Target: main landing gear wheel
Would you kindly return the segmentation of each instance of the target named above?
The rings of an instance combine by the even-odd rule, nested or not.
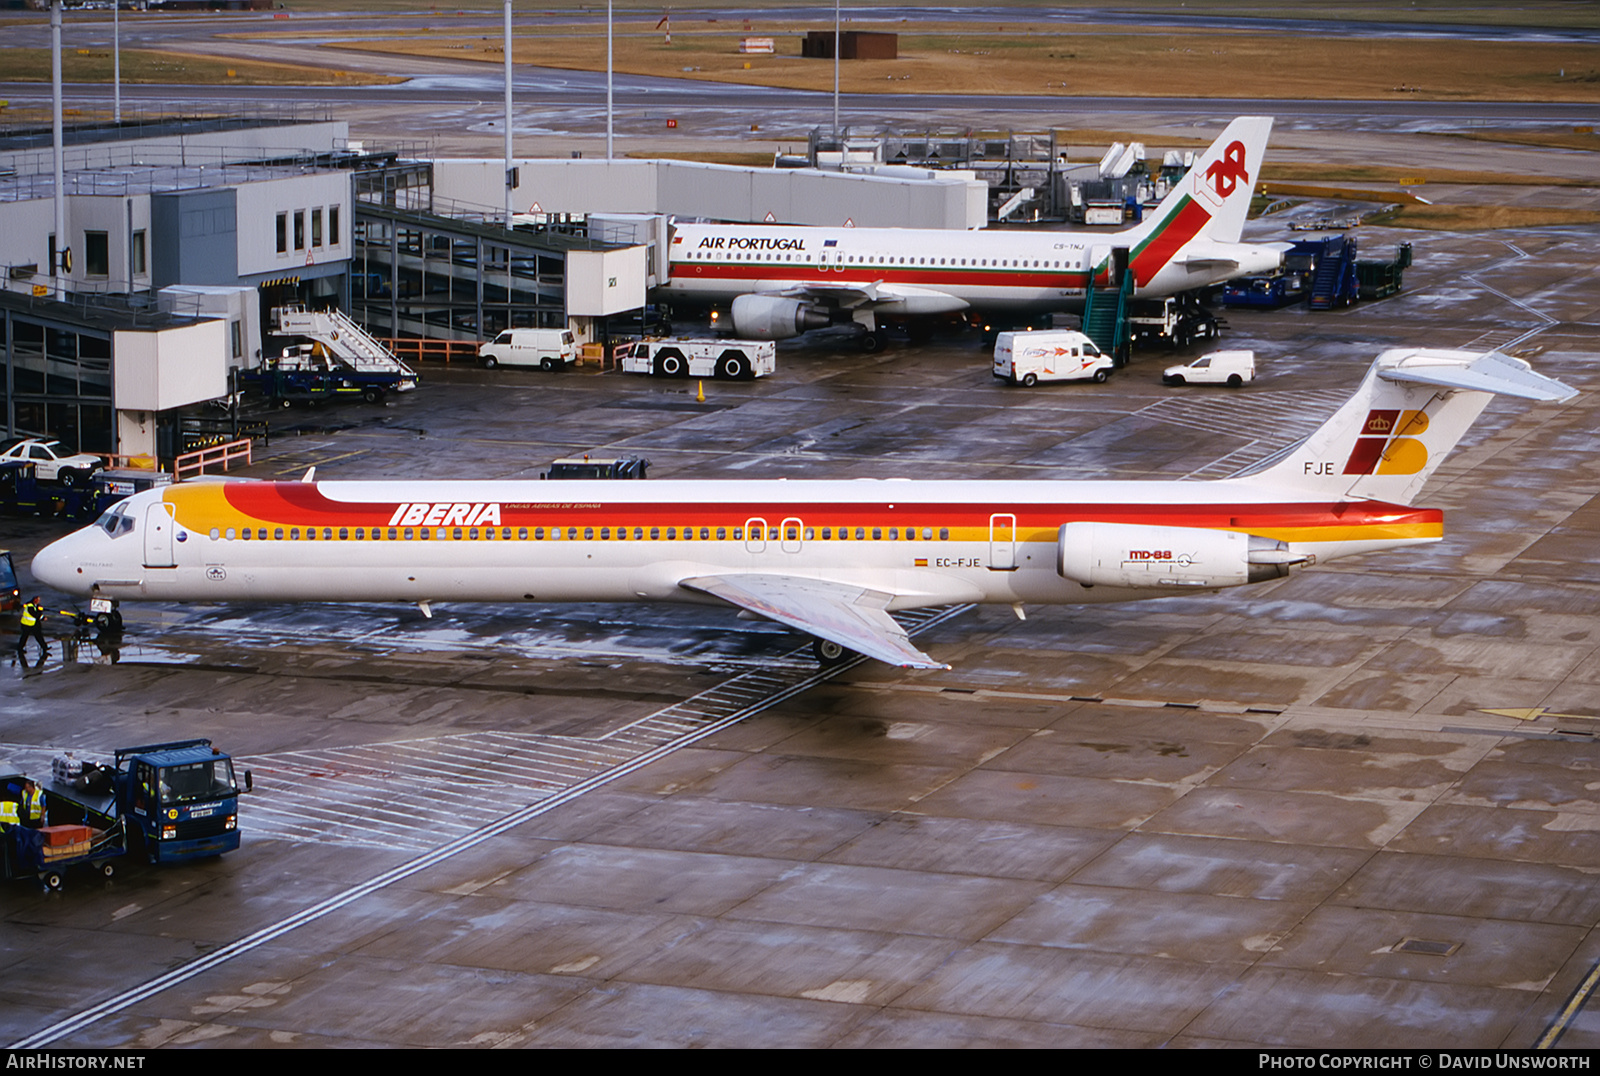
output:
[[[835,667],[845,663],[859,656],[853,651],[831,640],[815,639],[812,645],[814,655],[820,664],[827,668]]]
[[[860,338],[860,347],[863,352],[871,354],[883,350],[886,342],[882,334],[874,331],[868,331]]]

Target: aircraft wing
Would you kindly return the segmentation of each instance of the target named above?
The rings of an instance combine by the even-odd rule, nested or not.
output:
[[[709,594],[739,607],[894,666],[943,670],[951,667],[936,661],[912,646],[905,629],[885,611],[891,594],[858,586],[797,577],[764,574],[692,577],[679,582],[681,586]]]
[[[871,308],[906,315],[931,315],[957,312],[968,308],[968,302],[940,290],[879,281],[868,283],[807,282],[793,285],[774,292],[763,292],[759,294],[790,298],[797,298],[845,309]]]

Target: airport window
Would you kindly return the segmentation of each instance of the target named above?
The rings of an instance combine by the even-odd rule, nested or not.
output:
[[[710,535],[709,528],[702,527],[700,530],[700,540],[710,540]]]
[[[221,535],[219,528],[214,527],[209,530],[209,537],[213,540],[219,539]]]
[[[306,533],[306,541],[315,540],[317,535],[315,528],[307,528]]]
[[[633,535],[634,540],[643,540],[643,529],[635,527]]]
[[[323,209],[319,207],[311,210],[311,244],[313,248],[320,248],[323,244]]]
[[[804,540],[809,541],[813,540],[815,535],[814,528],[807,527],[804,531]]]
[[[858,526],[855,530],[855,540],[865,540],[865,529]]]
[[[397,528],[389,528],[387,531],[387,540],[396,540],[397,536]],[[410,537],[408,533],[406,537]]]
[[[288,249],[287,242],[287,213],[278,213],[276,217],[276,249],[279,254],[286,253]]]
[[[244,528],[241,532],[240,536],[242,540],[249,540],[251,537],[251,532],[249,528]]]
[[[605,527],[601,529],[600,536],[602,540],[610,540],[610,527]],[[591,537],[592,532],[586,530],[586,538]]]
[[[570,540],[576,540],[577,536],[577,528],[573,527],[567,529],[567,538]]]
[[[923,540],[931,540],[932,536],[932,529],[924,527],[922,531],[922,536]]]
[[[939,532],[939,538],[941,541],[945,541],[949,539],[949,532],[948,528],[941,528]]]
[[[896,541],[899,539],[899,535],[898,528],[889,528],[889,540]]]
[[[676,528],[672,527],[666,528],[666,540],[676,540]]]
[[[726,536],[726,528],[720,526],[716,531],[716,536],[717,540],[725,540]]]
[[[305,250],[305,210],[294,211],[293,218],[293,228],[294,250]]]
[[[660,527],[652,527],[649,533],[650,541],[659,540],[660,536]]]
[[[786,540],[793,541],[798,538],[798,529],[791,526],[786,529]]]
[[[340,208],[337,204],[328,208],[328,245],[337,246],[340,242]]]
[[[404,540],[408,541],[413,539],[413,532],[411,528],[405,528],[403,534]]]
[[[229,527],[226,532],[226,538],[229,540],[234,540],[236,536],[235,528]]]
[[[109,277],[109,244],[108,233],[103,231],[85,231],[84,236],[85,241],[84,258],[84,271],[87,276],[92,277],[105,278]]]
[[[291,528],[290,533],[290,540],[299,540],[299,528]]]
[[[822,530],[822,540],[830,540],[832,535],[831,528],[825,526]]]
[[[130,266],[132,275],[144,275],[147,271],[146,232],[143,228],[132,232],[130,247]]]
[[[585,540],[593,540],[594,536],[594,529],[591,527],[585,527],[583,536]]]

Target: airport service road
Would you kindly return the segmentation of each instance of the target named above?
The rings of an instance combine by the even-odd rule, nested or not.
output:
[[[420,392],[384,406],[285,414],[255,476],[535,475],[551,458],[593,448],[650,455],[656,477],[878,475],[976,477],[1213,475],[1299,436],[1348,392],[1382,346],[1512,341],[1586,394],[1564,407],[1496,403],[1421,498],[1447,510],[1447,539],[1419,553],[1347,560],[1254,589],[1123,606],[955,610],[917,636],[952,672],[915,674],[868,663],[816,679],[788,632],[701,607],[441,606],[431,622],[406,607],[139,608],[116,655],[87,644],[36,669],[0,666],[0,737],[19,756],[209,734],[257,772],[243,849],[218,861],[159,871],[131,863],[108,886],[76,877],[55,897],[21,884],[0,890],[0,1035],[75,1046],[324,1045],[1472,1045],[1600,1045],[1600,1016],[1583,987],[1600,958],[1600,805],[1593,790],[1599,705],[1600,335],[1592,321],[1600,236],[1594,229],[1446,236],[1365,229],[1364,253],[1417,243],[1404,296],[1341,313],[1231,313],[1228,346],[1256,348],[1266,376],[1243,391],[1162,389],[1166,353],[1143,355],[1108,384],[1014,390],[993,382],[976,341],[955,339],[863,357],[815,338],[781,346],[778,377],[706,389],[609,374],[433,369]],[[49,524],[7,522],[7,545],[28,553],[57,533]],[[654,740],[616,749],[655,721]]]

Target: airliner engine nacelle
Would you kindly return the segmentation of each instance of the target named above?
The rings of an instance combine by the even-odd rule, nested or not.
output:
[[[1283,541],[1238,532],[1207,529],[1090,522],[1064,524],[1059,530],[1057,568],[1060,576],[1087,586],[1101,585],[1132,588],[1185,587],[1216,589],[1288,576],[1290,565],[1312,562],[1311,555],[1293,553]]]
[[[761,295],[741,295],[732,300],[731,311],[735,334],[745,338],[774,340],[789,338],[813,329],[828,327],[832,320],[825,308],[795,299]]]

